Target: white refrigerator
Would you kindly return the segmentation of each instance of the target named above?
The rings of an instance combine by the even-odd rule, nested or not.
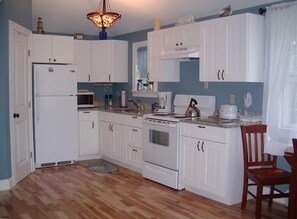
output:
[[[74,163],[78,157],[79,145],[77,99],[77,77],[76,66],[70,65],[34,64],[33,69],[33,77],[34,113],[34,135],[36,168],[70,164]]]

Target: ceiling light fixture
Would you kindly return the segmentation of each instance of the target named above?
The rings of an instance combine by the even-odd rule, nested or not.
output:
[[[105,29],[111,27],[115,21],[116,21],[121,18],[121,15],[117,13],[111,11],[111,8],[108,0],[101,0],[99,4],[100,7],[99,7],[98,11],[89,13],[87,14],[87,18],[93,22],[96,26],[102,28],[102,31],[100,31],[99,36],[100,39],[107,39],[107,31],[106,33]]]

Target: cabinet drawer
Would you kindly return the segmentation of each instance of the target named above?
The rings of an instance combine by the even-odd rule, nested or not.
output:
[[[100,120],[105,121],[112,123],[126,125],[127,121],[127,116],[122,114],[114,113],[104,112],[100,112]]]
[[[127,153],[127,159],[128,163],[138,168],[142,169],[143,167],[143,166],[142,149],[137,148],[132,146],[128,146],[127,149],[128,150]]]
[[[139,116],[129,116],[131,115],[127,116],[127,125],[130,126],[141,128],[142,128],[142,123],[143,117]]]
[[[228,129],[224,128],[208,126],[196,124],[181,123],[180,127],[180,131],[181,135],[195,138],[202,139],[219,142],[226,143],[227,141],[228,133]]]
[[[134,146],[135,147],[142,148],[142,129],[134,127],[127,127],[128,139],[128,145]]]
[[[79,120],[94,120],[98,121],[98,111],[85,110],[83,111],[79,111]]]

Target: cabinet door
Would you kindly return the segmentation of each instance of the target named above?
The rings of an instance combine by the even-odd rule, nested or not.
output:
[[[179,62],[176,60],[161,60],[161,56],[163,45],[163,32],[161,31],[156,31],[148,33],[148,58],[149,62],[148,67],[149,79],[150,81],[163,82],[178,82],[179,80]]]
[[[74,57],[73,59],[74,54],[73,37],[63,36],[52,36],[52,58],[54,63],[73,63]]]
[[[142,149],[128,145],[127,150],[127,163],[137,168],[138,168],[142,169],[143,167]]]
[[[199,23],[195,23],[193,24],[183,25],[181,26],[169,28],[164,30],[164,40],[163,49],[175,49],[188,47],[195,46],[199,46],[199,39],[200,35],[199,28]]]
[[[92,82],[111,82],[112,61],[112,49],[111,44],[109,40],[104,40],[106,41],[93,41],[92,44]]]
[[[114,148],[115,142],[114,132],[112,130],[112,124],[107,122],[101,121],[100,122],[100,137],[101,145],[100,143],[102,155],[106,156],[111,157],[114,152]]]
[[[80,155],[86,155],[95,154],[99,153],[98,132],[98,122],[97,122],[93,120],[80,120],[79,125],[80,148]]]
[[[127,141],[128,145],[140,148],[142,148],[142,129],[134,127],[127,127],[127,131],[128,137]]]
[[[113,157],[115,160],[123,162],[126,162],[127,144],[127,130],[126,126],[117,124],[112,124],[112,132],[114,132],[115,136],[114,152]]]
[[[126,41],[113,40],[109,43],[113,44],[111,45],[112,49],[111,64],[112,69],[111,74],[111,81],[114,82],[128,82],[128,42]]]
[[[52,40],[51,36],[47,35],[36,34],[32,34],[31,37],[31,43],[32,47],[31,52],[31,56],[32,62],[41,63],[47,63],[51,62],[52,46]]]
[[[200,54],[200,81],[223,81],[227,70],[226,67],[228,53],[227,55],[227,25],[222,22],[218,19],[213,20],[201,22],[200,27],[200,45],[201,49]]]
[[[181,136],[180,140],[181,144],[181,158],[180,156],[181,162],[181,167],[180,171],[181,175],[181,180],[185,187],[190,186],[195,188],[199,188],[199,179],[200,173],[199,173],[201,166],[200,164],[201,160],[201,154],[199,153],[198,152],[197,148],[198,140],[194,138],[187,137]]]
[[[226,149],[225,144],[218,143],[209,141],[200,141],[200,144],[198,148],[201,155],[201,159],[202,163],[200,163],[200,175],[199,179],[200,181],[199,186],[200,184],[200,189],[219,196],[225,196],[226,194],[227,171],[226,156]]]
[[[74,40],[74,63],[77,67],[78,77],[78,82],[90,82],[91,80],[91,41],[83,40]]]

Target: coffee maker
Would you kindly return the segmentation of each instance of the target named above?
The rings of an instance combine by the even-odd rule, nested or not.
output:
[[[159,106],[157,111],[163,113],[170,113],[171,111],[171,98],[172,92],[158,92],[158,104]]]

